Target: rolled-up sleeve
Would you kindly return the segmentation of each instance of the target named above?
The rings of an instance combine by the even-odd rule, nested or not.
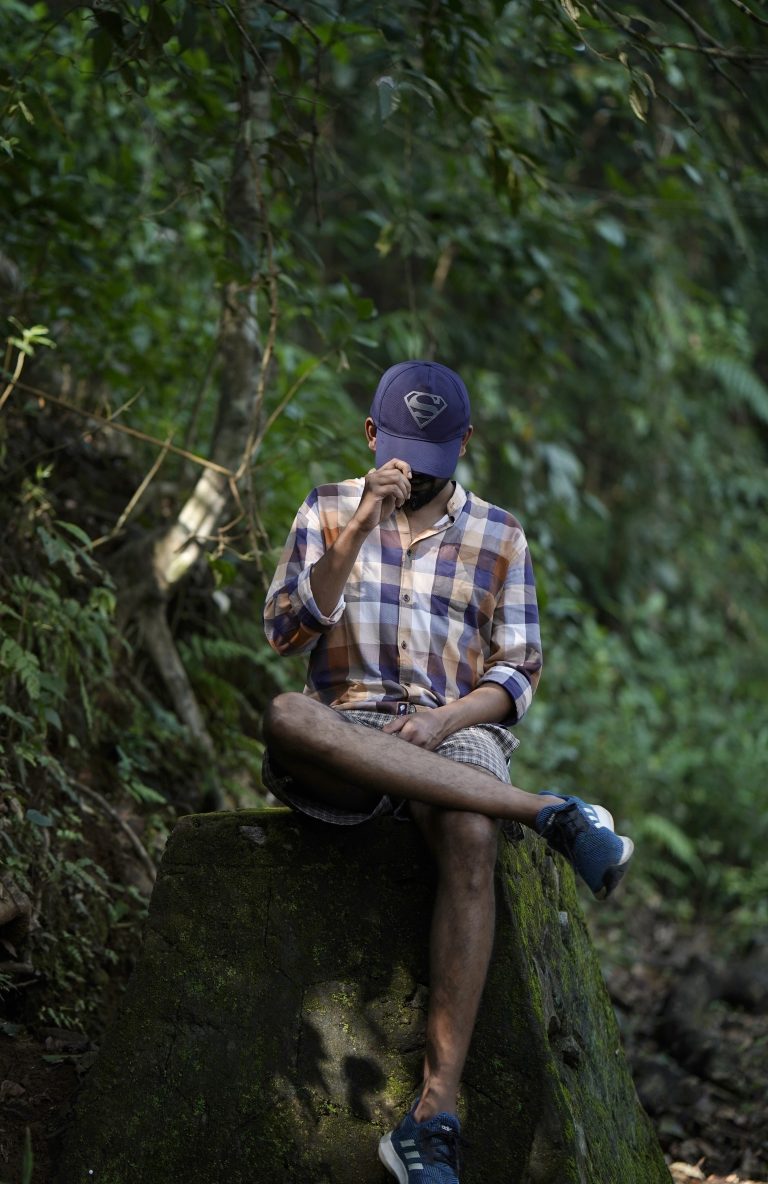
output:
[[[269,644],[280,654],[306,653],[312,650],[322,636],[336,624],[343,614],[345,606],[344,597],[340,599],[329,617],[321,612],[312,594],[311,569],[325,552],[325,543],[317,509],[317,496],[314,490],[299,509],[284,547],[273,579],[267,594],[264,610],[264,627]]]
[[[525,538],[521,535],[521,544],[509,566],[503,586],[498,596],[492,624],[491,641],[480,683],[496,682],[507,691],[514,706],[509,719],[502,722],[511,723],[520,721],[530,706],[539,681],[542,665],[542,653],[539,616],[532,563]]]

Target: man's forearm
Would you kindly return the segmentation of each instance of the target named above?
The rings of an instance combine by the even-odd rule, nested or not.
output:
[[[434,750],[450,735],[462,728],[482,723],[499,723],[509,718],[512,708],[511,698],[500,685],[487,683],[477,688],[464,697],[446,705],[428,710],[397,717],[385,725],[384,731],[391,734],[398,734],[403,739],[420,747]]]
[[[312,567],[310,578],[312,594],[317,605],[324,616],[330,616],[341,598],[358,554],[367,533],[351,522],[344,527],[331,547]]]
[[[514,711],[514,705],[510,696],[500,684],[485,683],[463,697],[434,710],[449,722],[450,734],[461,728],[481,723],[498,723],[508,719]]]

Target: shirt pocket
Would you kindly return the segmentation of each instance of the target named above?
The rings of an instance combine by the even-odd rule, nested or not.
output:
[[[436,613],[484,635],[489,630],[494,610],[494,598],[478,577],[480,571],[471,561],[467,561],[456,545],[443,544],[436,566],[432,597],[432,610]]]

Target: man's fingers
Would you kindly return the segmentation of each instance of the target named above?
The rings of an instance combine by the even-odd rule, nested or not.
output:
[[[433,751],[439,746],[440,738],[427,723],[429,716],[426,712],[421,718],[412,714],[405,716],[394,718],[383,727],[382,731],[388,734],[397,734],[404,740],[418,747]]]
[[[412,475],[411,466],[406,462],[397,458],[393,458],[375,471],[381,472],[385,472],[389,469],[394,468],[401,472],[410,480]]]
[[[406,722],[408,722],[406,717],[397,717],[387,722],[382,729],[383,732],[390,734],[395,734],[400,732]]]
[[[418,727],[415,722],[413,715],[409,715],[400,718],[394,721],[398,726],[396,730],[404,740],[417,746],[424,746],[424,739]],[[390,726],[388,724],[384,730]]]
[[[380,469],[368,474],[367,482],[372,485],[399,483],[410,485],[410,479],[403,470],[394,468],[385,469]]]
[[[418,729],[414,725],[414,716],[410,714],[403,716],[397,717],[390,721],[383,727],[382,731],[388,734],[399,734],[404,739],[419,746],[425,746]]]
[[[390,496],[394,497],[400,506],[410,495],[410,482],[400,470],[391,469],[386,472],[378,470],[373,474],[369,474],[366,480],[366,491],[382,500]]]
[[[378,521],[389,516],[395,508],[401,508],[410,496],[411,490],[409,477],[411,471],[406,462],[395,459],[378,469],[374,468],[367,472],[358,514],[372,523],[373,515]],[[375,502],[380,503],[377,509]]]

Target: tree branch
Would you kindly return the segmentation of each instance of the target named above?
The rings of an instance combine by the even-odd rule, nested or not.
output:
[[[25,360],[25,355],[23,351],[19,350],[16,366],[13,374],[9,382],[0,397],[0,412],[16,386],[22,372]]]
[[[718,46],[717,40],[710,34],[688,13],[674,0],[661,0],[662,4],[673,12],[686,24],[691,28],[698,41],[709,41],[713,46]]]
[[[712,57],[723,57],[724,59],[751,64],[768,64],[768,55],[736,47],[726,48],[718,43],[702,28],[701,33],[713,44],[705,45],[699,39],[696,44],[656,40],[634,27],[631,18],[613,9],[603,0],[594,0],[595,7],[601,10],[614,26],[635,40],[653,50],[674,49],[690,52],[695,52]],[[694,20],[692,28],[699,28]],[[738,0],[731,0],[736,4]],[[768,26],[768,21],[763,22]]]
[[[228,478],[234,477],[234,473],[226,467],[199,455],[161,440],[137,429],[118,423],[112,418],[105,418],[91,411],[84,410],[41,389],[17,380],[15,387],[34,395],[40,399],[109,428],[145,442],[155,445],[162,450],[173,453],[207,469],[211,469]]]
[[[737,48],[730,49],[720,46],[711,46],[694,45],[690,43],[672,42],[649,42],[657,48],[669,48],[692,52],[697,52],[711,58],[721,57],[727,60],[753,65],[768,65],[768,55],[755,53]]]
[[[121,531],[131,514],[157,473],[168,453],[172,437],[169,436],[165,446],[159,454],[151,468],[142,481],[133,495],[111,531],[93,541],[93,547],[95,548],[115,538]]]
[[[730,0],[731,3],[740,11],[745,15],[758,24],[764,27],[768,27],[768,20],[760,16],[752,10],[741,0]]]
[[[723,78],[725,82],[732,86],[747,100],[749,100],[742,88],[723,71],[715,57],[727,55],[727,52],[719,44],[714,37],[710,34],[674,0],[660,0],[664,5],[679,16],[681,20],[691,28],[698,44],[698,51],[704,53],[707,57],[713,70]],[[704,46],[704,41],[710,42],[709,46]],[[683,45],[673,47],[683,49]],[[695,50],[697,47],[688,47]]]
[[[153,883],[157,875],[157,870],[154,862],[136,834],[130,826],[101,794],[76,780],[74,784],[80,793],[84,794],[98,804],[104,813],[122,830]]]

